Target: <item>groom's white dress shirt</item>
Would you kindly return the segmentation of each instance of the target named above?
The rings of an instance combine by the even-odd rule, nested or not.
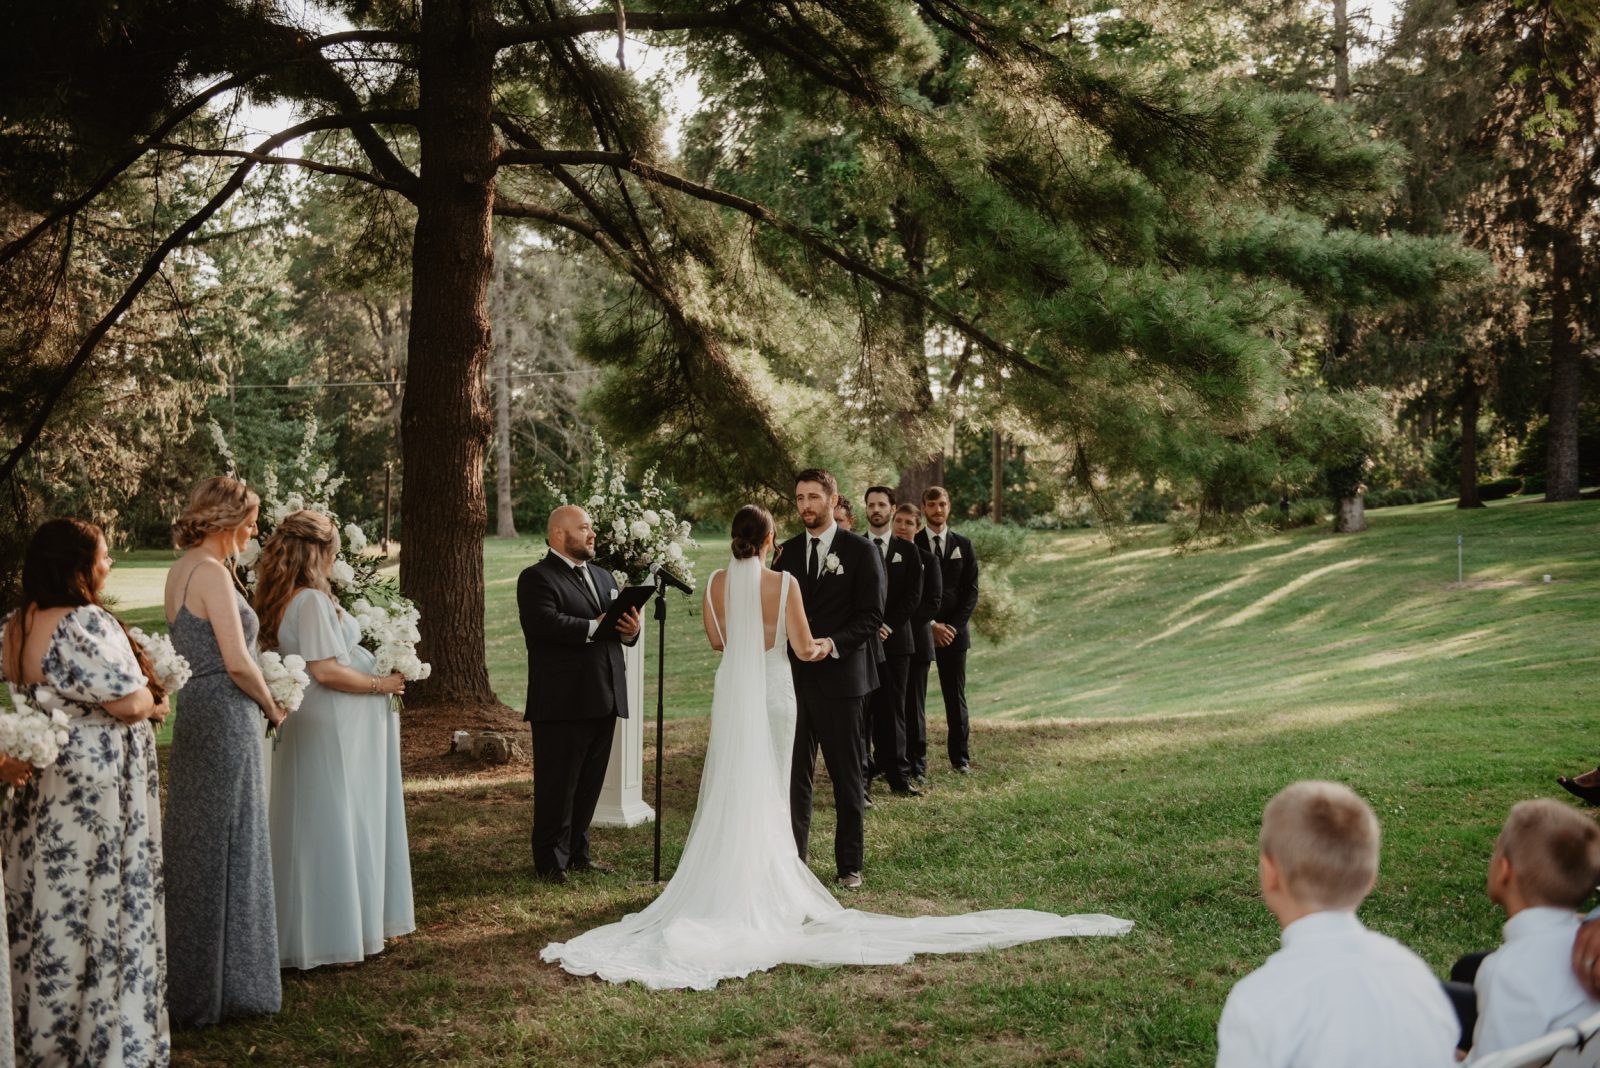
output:
[[[816,539],[819,543],[817,547],[818,576],[826,570],[825,565],[826,558],[831,552],[831,547],[838,529],[837,523],[832,523],[825,530],[815,534],[808,530],[805,535],[806,539],[806,566],[809,574],[812,544],[812,539]]]
[[[1419,957],[1399,942],[1366,929],[1351,911],[1324,911],[1303,917],[1282,930],[1282,947],[1258,969],[1233,986],[1218,1025],[1218,1068],[1450,1068],[1460,1033],[1460,1025],[1438,979]]]
[[[1504,945],[1483,959],[1474,982],[1479,1012],[1471,1054],[1471,1060],[1527,1042],[1557,1028],[1578,1023],[1600,1009],[1600,1003],[1588,997],[1574,975],[1572,964],[1573,946],[1582,918],[1570,910],[1544,907],[1526,908],[1504,923]]]

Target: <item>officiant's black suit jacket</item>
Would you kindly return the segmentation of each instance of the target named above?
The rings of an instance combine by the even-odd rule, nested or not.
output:
[[[518,579],[518,609],[528,655],[528,685],[524,720],[531,723],[629,716],[621,643],[614,631],[611,637],[587,641],[589,622],[601,612],[593,603],[578,573],[552,551],[540,562],[523,570]],[[591,563],[584,564],[604,604],[609,606],[618,587],[608,571]]]
[[[840,528],[836,530],[830,552],[838,558],[843,572],[835,575],[825,571],[814,581],[807,574],[809,536],[805,532],[784,542],[776,569],[795,575],[802,593],[807,618],[814,636],[831,638],[839,656],[808,664],[790,654],[795,670],[795,688],[814,687],[821,696],[833,699],[864,697],[877,688],[879,681],[875,652],[877,632],[882,623],[887,583],[878,550],[865,538]]]
[[[948,648],[952,650],[970,649],[969,621],[977,605],[979,570],[977,558],[970,539],[946,527],[944,553],[940,563],[943,582],[943,593],[935,620],[955,628],[955,640]],[[932,540],[926,528],[916,534],[917,546],[932,552]]]
[[[890,657],[911,657],[916,649],[913,616],[921,600],[924,581],[922,555],[912,542],[891,536],[888,540],[884,561],[888,579],[883,622],[891,628],[891,634],[883,642],[885,654]]]

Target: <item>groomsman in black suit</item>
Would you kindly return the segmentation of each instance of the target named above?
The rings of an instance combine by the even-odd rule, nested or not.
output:
[[[588,831],[600,794],[611,749],[615,720],[629,716],[621,643],[633,644],[641,627],[637,609],[629,612],[609,635],[596,632],[618,589],[609,571],[592,563],[596,536],[589,516],[581,507],[565,505],[550,513],[547,531],[548,556],[519,574],[518,609],[528,655],[528,686],[524,719],[531,728],[534,770],[534,819],[531,844],[538,877],[557,884],[567,882],[566,871],[611,871],[590,857]]]
[[[863,719],[867,697],[879,685],[874,642],[882,622],[885,593],[884,572],[867,540],[838,526],[832,513],[838,486],[829,472],[809,468],[796,475],[796,505],[805,530],[782,545],[776,567],[797,577],[811,631],[820,644],[818,660],[807,662],[789,654],[798,706],[791,778],[791,817],[799,856],[807,859],[816,754],[819,746],[832,783],[837,817],[835,850],[838,883],[849,890],[861,887],[864,849]]]
[[[971,541],[948,527],[951,504],[948,492],[940,485],[925,489],[922,504],[927,526],[917,537],[919,546],[930,550],[940,563],[943,580],[943,595],[933,627],[936,664],[945,706],[948,730],[948,755],[954,771],[969,773],[968,710],[965,693],[967,652],[970,647],[969,622],[978,600],[979,567]]]
[[[869,779],[874,768],[888,783],[893,794],[904,796],[921,795],[910,781],[912,773],[906,750],[904,707],[911,660],[916,648],[911,618],[921,599],[923,580],[923,561],[917,546],[894,535],[891,527],[895,503],[894,490],[884,486],[871,486],[863,496],[869,528],[868,537],[883,563],[887,581],[883,622],[879,630],[884,656],[880,669],[880,685],[873,693],[868,706],[868,738],[874,754],[868,762]]]
[[[943,594],[942,567],[930,550],[916,545],[923,567],[923,585],[921,598],[911,618],[911,627],[914,637],[914,650],[909,662],[909,675],[903,712],[907,759],[913,776],[919,779],[926,775],[926,748],[927,736],[925,710],[927,684],[930,667],[935,661],[935,647],[932,628]],[[921,523],[921,510],[910,502],[898,505],[893,520],[893,530],[897,537],[916,544]]]

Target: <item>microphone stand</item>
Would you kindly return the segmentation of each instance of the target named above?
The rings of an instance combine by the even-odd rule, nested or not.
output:
[[[664,730],[664,686],[665,626],[667,618],[666,581],[658,571],[654,577],[656,586],[654,618],[657,622],[658,636],[658,694],[656,714],[655,775],[654,806],[655,810],[654,831],[653,880],[658,884],[661,880],[662,794]]]

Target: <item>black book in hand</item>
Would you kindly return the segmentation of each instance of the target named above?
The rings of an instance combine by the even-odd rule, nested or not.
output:
[[[616,636],[618,623],[630,610],[642,608],[655,592],[655,587],[651,585],[628,586],[618,591],[595,631],[591,640],[597,641]]]

